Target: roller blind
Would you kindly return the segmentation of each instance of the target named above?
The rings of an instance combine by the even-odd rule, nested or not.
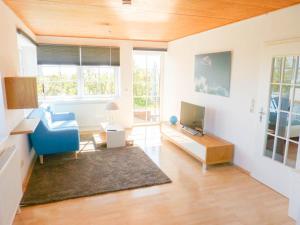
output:
[[[80,65],[80,53],[79,46],[74,46],[54,45],[39,45],[37,48],[37,54],[38,64],[40,65],[44,64],[65,65]]]
[[[120,66],[120,49],[116,47],[99,47],[83,46],[85,47],[81,47],[81,65],[87,65],[85,66],[95,65]]]
[[[120,48],[111,48],[111,65],[116,66],[120,66]]]

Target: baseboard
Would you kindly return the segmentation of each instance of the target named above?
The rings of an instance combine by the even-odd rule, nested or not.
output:
[[[22,185],[22,189],[24,193],[26,189],[30,178],[33,171],[34,166],[37,158],[37,156],[35,153],[32,159],[29,167],[27,171],[27,173],[24,179]]]
[[[245,174],[249,176],[257,182],[271,190],[277,193],[283,197],[287,199],[288,199],[288,197],[279,192],[272,187],[268,185],[265,183],[264,183],[253,176],[252,177],[251,172],[235,164],[233,164],[238,170]]]
[[[249,176],[251,176],[251,175],[250,171],[247,170],[235,164],[233,164],[238,170],[245,174]]]

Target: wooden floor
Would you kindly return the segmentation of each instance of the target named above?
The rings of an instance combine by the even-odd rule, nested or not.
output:
[[[202,173],[200,164],[174,145],[166,141],[160,142],[158,127],[138,127],[133,129],[132,136],[136,141],[162,170],[172,179],[173,183],[162,185],[89,197],[81,198],[25,208],[15,218],[14,225],[134,225],[261,225],[295,225],[294,221],[287,216],[288,208],[288,200],[250,177],[233,166],[225,165],[210,168],[206,173]],[[83,144],[87,147],[88,143]]]

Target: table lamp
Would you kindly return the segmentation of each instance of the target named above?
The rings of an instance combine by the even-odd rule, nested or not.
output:
[[[105,108],[109,113],[110,114],[109,117],[109,123],[113,123],[114,121],[113,111],[119,110],[119,109],[118,105],[114,102],[111,102],[107,103]]]

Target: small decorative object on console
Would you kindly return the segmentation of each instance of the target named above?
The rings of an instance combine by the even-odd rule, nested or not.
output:
[[[174,116],[174,115],[170,117],[169,122],[173,125],[175,125],[176,124],[178,120],[176,116]]]

